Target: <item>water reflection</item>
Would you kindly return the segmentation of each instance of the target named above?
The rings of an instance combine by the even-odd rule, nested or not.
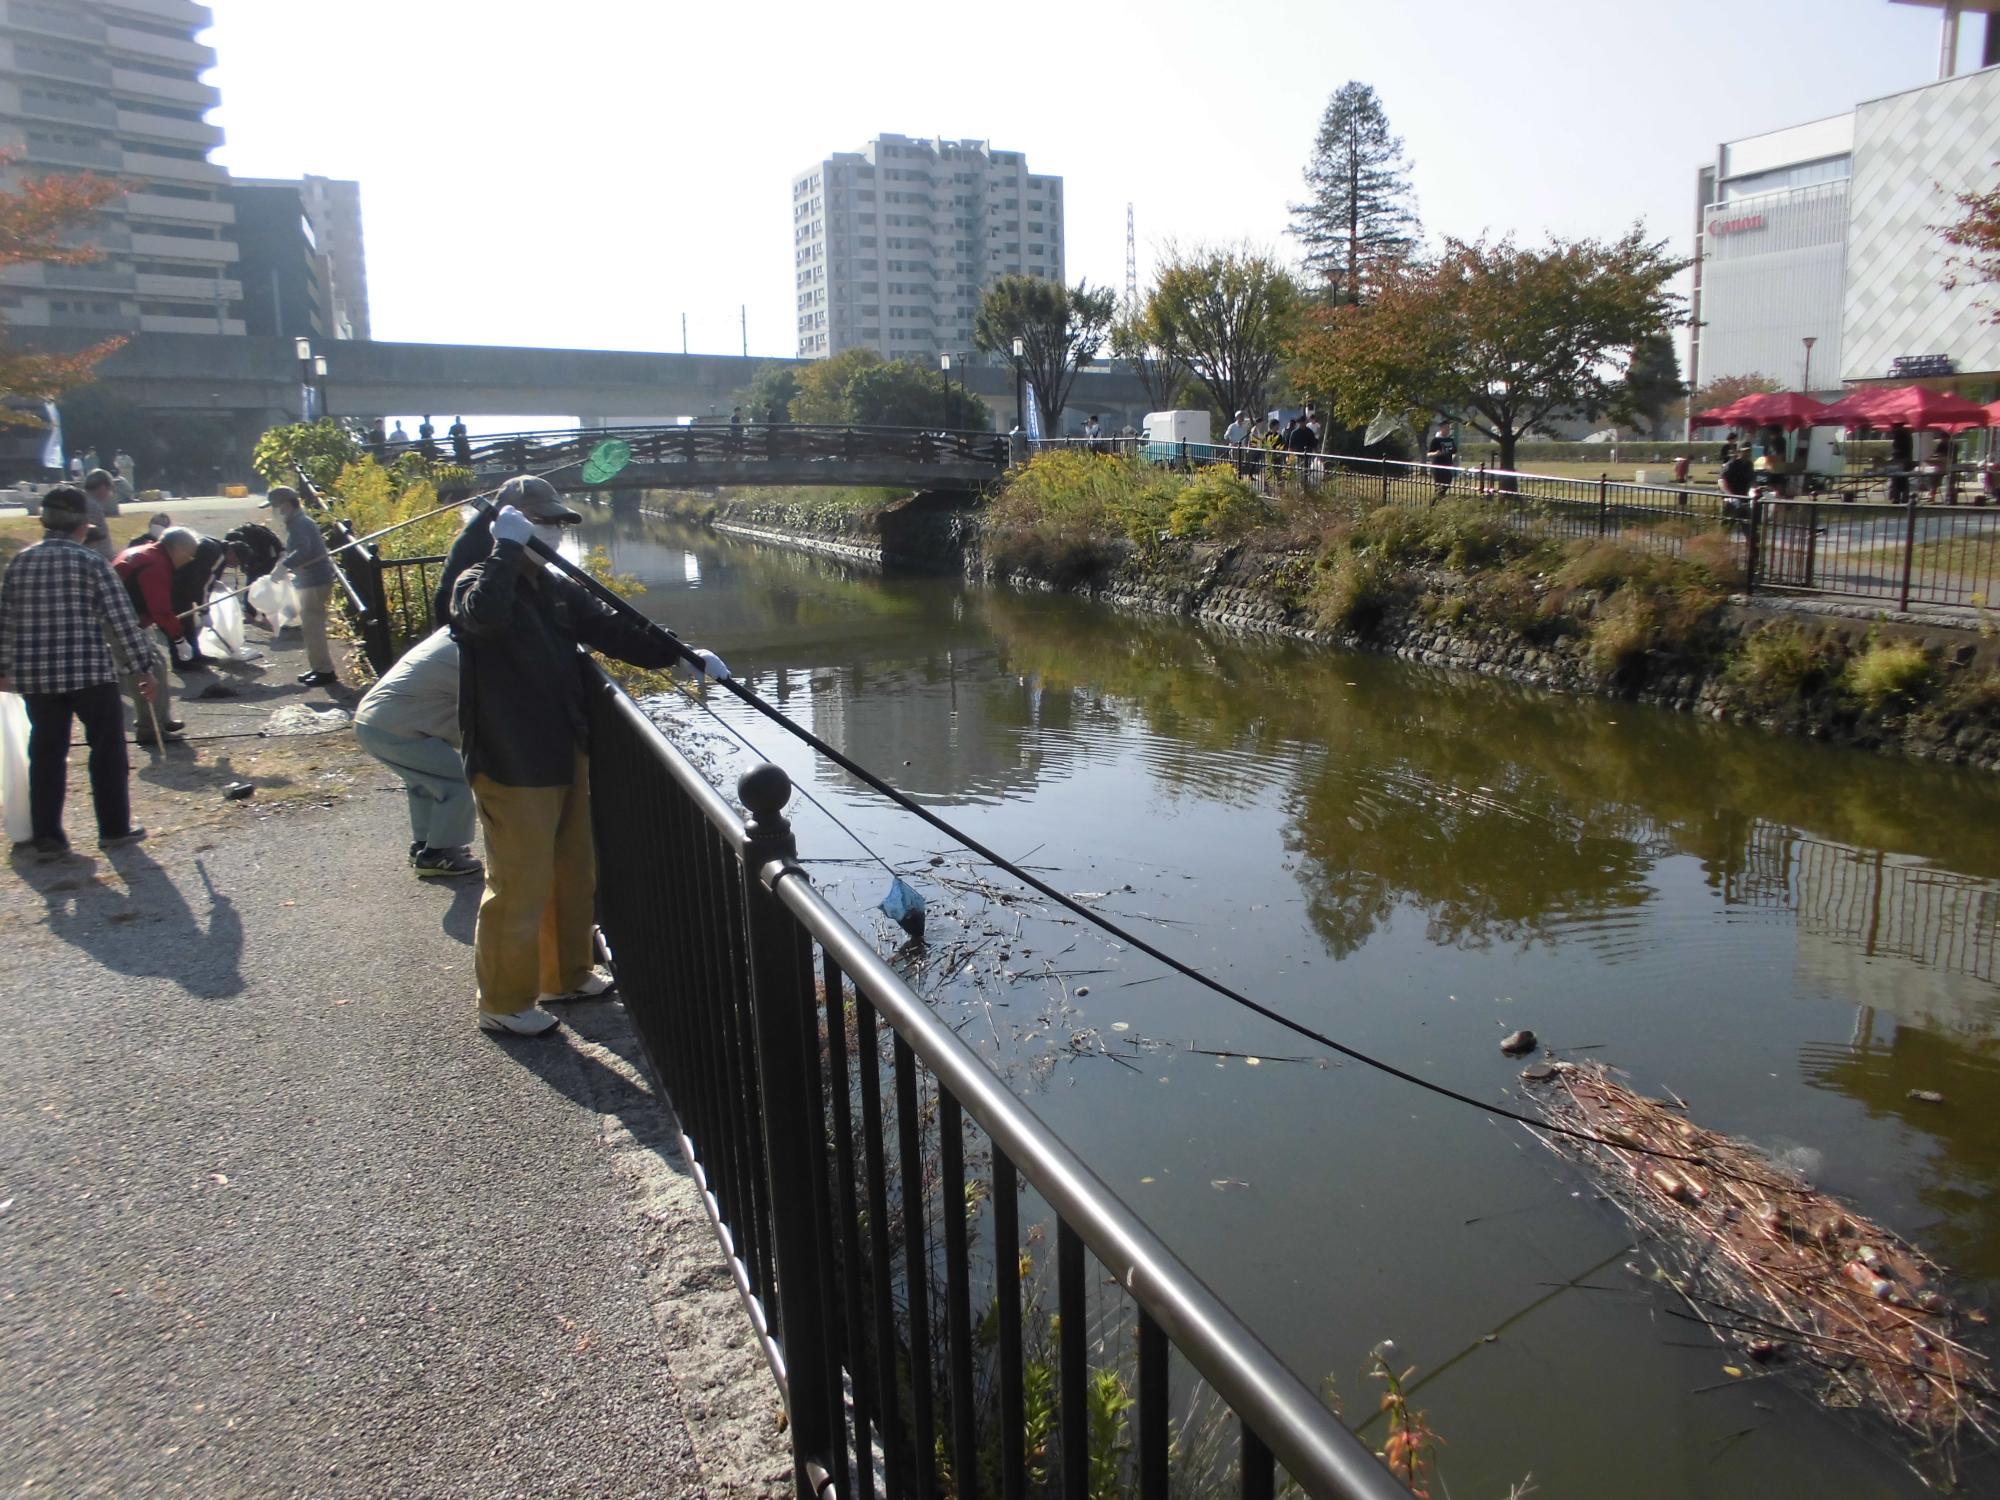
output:
[[[1704,1124],[1817,1155],[1825,1184],[1975,1278],[2000,1279],[2000,799],[1991,778],[1798,743],[1624,704],[1563,699],[1500,683],[1112,612],[1083,601],[860,573],[835,563],[637,523],[607,528],[617,568],[648,579],[647,609],[722,655],[830,741],[1007,849],[1040,854],[1072,889],[1137,887],[1124,904],[1172,921],[1172,946],[1281,1008],[1484,1097],[1513,1077],[1496,1071],[1498,1026],[1527,1023],[1694,1098]],[[1626,1243],[1578,1183],[1495,1131],[1348,1071],[1220,1069],[1213,1059],[1167,1060],[1140,1079],[1110,1068],[1036,1100],[1116,1184],[1143,1180],[1179,1247],[1303,1370],[1326,1370],[1390,1331],[1445,1359],[1538,1283]],[[1634,1495],[1758,1494],[1751,1471],[1674,1470],[1690,1449],[1649,1414],[1715,1377],[1706,1356],[1651,1347],[1645,1313],[1572,1297],[1535,1314],[1552,1343],[1510,1338],[1437,1383],[1438,1408],[1464,1449],[1494,1454],[1493,1493],[1531,1466],[1554,1493],[1581,1493],[1615,1461]],[[1098,981],[1080,1019],[1219,1041],[1240,1018],[1189,987]],[[741,722],[866,836],[913,855],[907,828],[833,770]],[[1544,1412],[1529,1438],[1485,1417],[1534,1396],[1603,1436],[1601,1460],[1579,1447],[1566,1485]],[[1220,1207],[1203,1184],[1224,1176],[1260,1184]],[[874,901],[872,875],[850,883],[855,911]],[[1686,1413],[1692,1432],[1719,1404],[1711,1394]],[[1189,1189],[1170,1199],[1173,1169],[1186,1164]],[[1322,1277],[1330,1244],[1345,1270]]]

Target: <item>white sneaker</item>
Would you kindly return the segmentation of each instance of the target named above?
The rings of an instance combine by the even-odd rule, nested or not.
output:
[[[529,1037],[542,1035],[560,1025],[559,1019],[534,1005],[511,1015],[479,1010],[478,1025],[483,1030]]]
[[[593,967],[586,979],[575,988],[558,994],[545,994],[538,996],[537,1005],[573,1003],[603,997],[616,988],[616,979],[600,967]]]

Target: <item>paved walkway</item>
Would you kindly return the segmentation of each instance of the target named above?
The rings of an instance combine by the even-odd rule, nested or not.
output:
[[[402,863],[408,835],[398,784],[340,733],[299,740],[221,739],[288,702],[330,703],[294,687],[296,642],[272,654],[267,688],[228,702],[188,704],[191,743],[135,768],[135,798],[155,837],[135,848],[44,865],[21,861],[0,882],[0,1057],[0,1492],[65,1496],[719,1496],[781,1493],[789,1472],[774,1390],[747,1331],[620,1006],[595,1002],[552,1039],[502,1042],[474,1029],[469,946],[479,887],[417,883]],[[223,802],[219,786],[240,777],[259,784],[250,802]],[[90,829],[87,801],[72,805],[71,834]]]

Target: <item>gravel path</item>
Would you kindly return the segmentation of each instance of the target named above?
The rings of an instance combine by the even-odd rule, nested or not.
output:
[[[479,888],[415,882],[402,863],[407,833],[398,783],[339,736],[192,744],[136,766],[135,788],[157,837],[135,848],[44,865],[20,861],[0,885],[0,1057],[0,1492],[66,1496],[351,1496],[614,1497],[779,1494],[790,1475],[773,1384],[749,1345],[743,1318],[619,1005],[592,1003],[551,1039],[503,1042],[475,1030],[469,948]],[[234,731],[244,703],[189,704],[190,735]],[[273,652],[268,679],[289,686],[297,653],[294,641]],[[218,786],[239,775],[260,783],[250,803],[222,803]],[[261,709],[308,695],[273,689]]]

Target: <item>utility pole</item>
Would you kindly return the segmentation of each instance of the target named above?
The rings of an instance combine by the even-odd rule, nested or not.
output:
[[[688,352],[687,314],[684,311],[681,316],[681,327],[683,339],[683,351],[684,357]]]
[[[1138,312],[1138,288],[1135,225],[1133,204],[1128,201],[1127,215],[1125,285],[1126,316],[1128,320],[1136,319]]]
[[[748,353],[747,342],[747,304],[740,304],[740,318],[743,356],[747,358]]]

